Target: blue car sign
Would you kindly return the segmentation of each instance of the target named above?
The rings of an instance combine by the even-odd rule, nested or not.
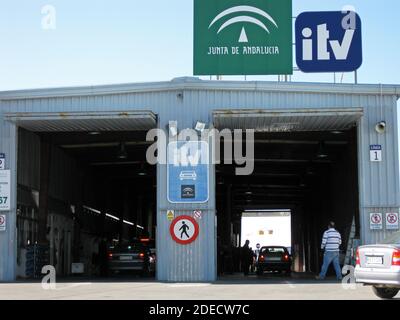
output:
[[[306,12],[302,13],[297,17],[295,25],[296,41],[296,57],[297,65],[302,72],[351,72],[356,70],[362,65],[362,32],[361,19],[357,13],[350,11],[345,12],[337,11],[331,11],[329,12]]]

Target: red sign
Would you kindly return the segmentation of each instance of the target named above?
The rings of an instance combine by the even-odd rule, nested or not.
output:
[[[187,245],[195,241],[199,234],[199,225],[193,217],[183,215],[185,216],[179,216],[175,218],[172,222],[170,226],[170,233],[174,241],[182,245]]]

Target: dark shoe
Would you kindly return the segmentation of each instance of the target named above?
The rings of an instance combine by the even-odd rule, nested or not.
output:
[[[325,280],[325,278],[323,278],[318,275],[318,276],[315,277],[316,280]]]

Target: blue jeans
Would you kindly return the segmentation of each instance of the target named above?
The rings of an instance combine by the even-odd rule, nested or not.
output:
[[[323,263],[320,275],[319,274],[320,278],[324,279],[326,276],[326,274],[331,263],[333,263],[334,268],[336,273],[337,280],[341,280],[342,278],[341,270],[339,262],[339,252],[337,251],[333,252],[327,251],[324,254]]]

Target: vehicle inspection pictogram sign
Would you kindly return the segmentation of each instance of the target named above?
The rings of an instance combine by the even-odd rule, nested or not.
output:
[[[398,230],[399,228],[399,214],[397,213],[386,213],[386,229],[389,230]]]
[[[170,232],[172,237],[174,241],[182,245],[186,245],[191,243],[195,241],[199,234],[199,225],[193,217],[184,215],[178,217],[173,220],[170,226]]]
[[[382,213],[371,213],[370,216],[370,229],[373,230],[380,230],[383,228]]]

